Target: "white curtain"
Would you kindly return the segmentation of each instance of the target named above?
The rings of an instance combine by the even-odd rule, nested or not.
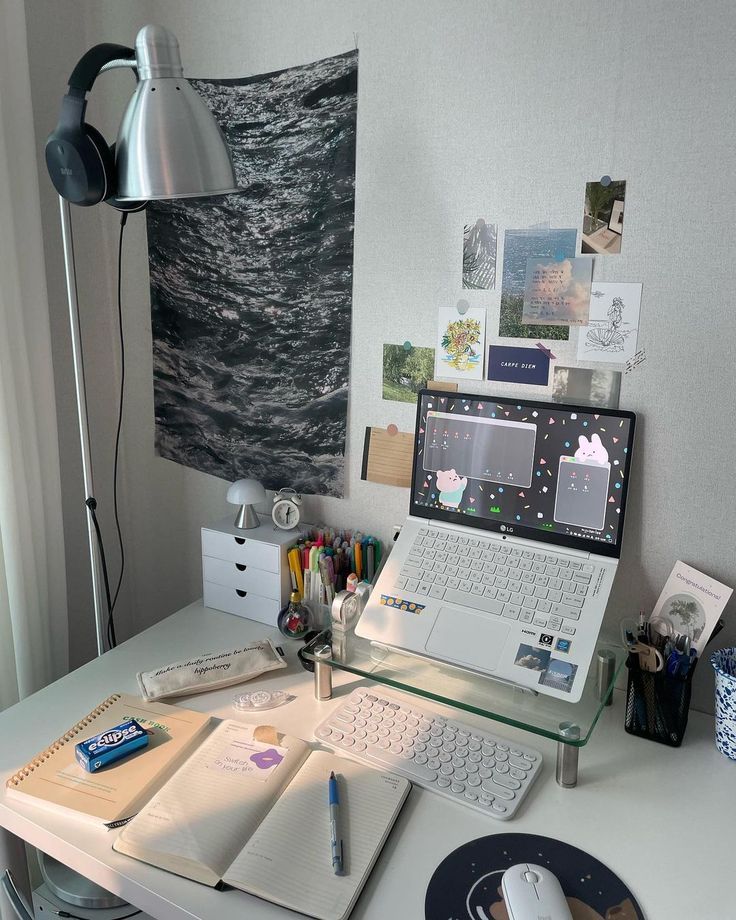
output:
[[[24,7],[22,0],[0,0],[0,711],[66,672],[68,662],[66,589],[55,400],[38,184],[36,141],[34,136]]]

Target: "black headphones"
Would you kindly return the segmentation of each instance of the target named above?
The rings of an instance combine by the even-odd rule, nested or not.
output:
[[[135,60],[135,49],[111,43],[102,43],[93,47],[80,59],[69,78],[67,94],[63,98],[58,123],[47,139],[45,150],[46,164],[54,186],[61,197],[79,206],[91,206],[105,200],[120,210],[135,211],[145,206],[145,202],[128,202],[121,204],[115,200],[116,188],[114,145],[110,147],[97,129],[85,122],[86,97],[103,67],[114,60]]]

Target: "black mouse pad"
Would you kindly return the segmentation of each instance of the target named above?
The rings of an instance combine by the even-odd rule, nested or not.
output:
[[[511,866],[520,863],[533,863],[547,868],[556,875],[566,896],[574,920],[644,920],[644,916],[633,895],[624,882],[602,863],[583,851],[562,841],[537,835],[501,833],[479,838],[463,845],[447,856],[434,872],[428,887],[425,902],[425,920],[509,920],[500,892],[502,874]]]

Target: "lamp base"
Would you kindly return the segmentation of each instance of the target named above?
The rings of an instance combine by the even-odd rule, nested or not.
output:
[[[260,520],[252,504],[242,504],[234,522],[234,527],[241,529],[252,529],[260,526]]]

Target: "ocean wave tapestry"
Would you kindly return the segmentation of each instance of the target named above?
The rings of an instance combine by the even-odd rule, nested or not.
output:
[[[232,153],[240,192],[230,196],[151,203],[148,209],[148,239],[151,286],[156,447],[160,456],[228,480],[254,476],[270,490],[288,486],[309,494],[343,496],[351,326],[358,52],[247,79],[193,80],[223,128]]]

